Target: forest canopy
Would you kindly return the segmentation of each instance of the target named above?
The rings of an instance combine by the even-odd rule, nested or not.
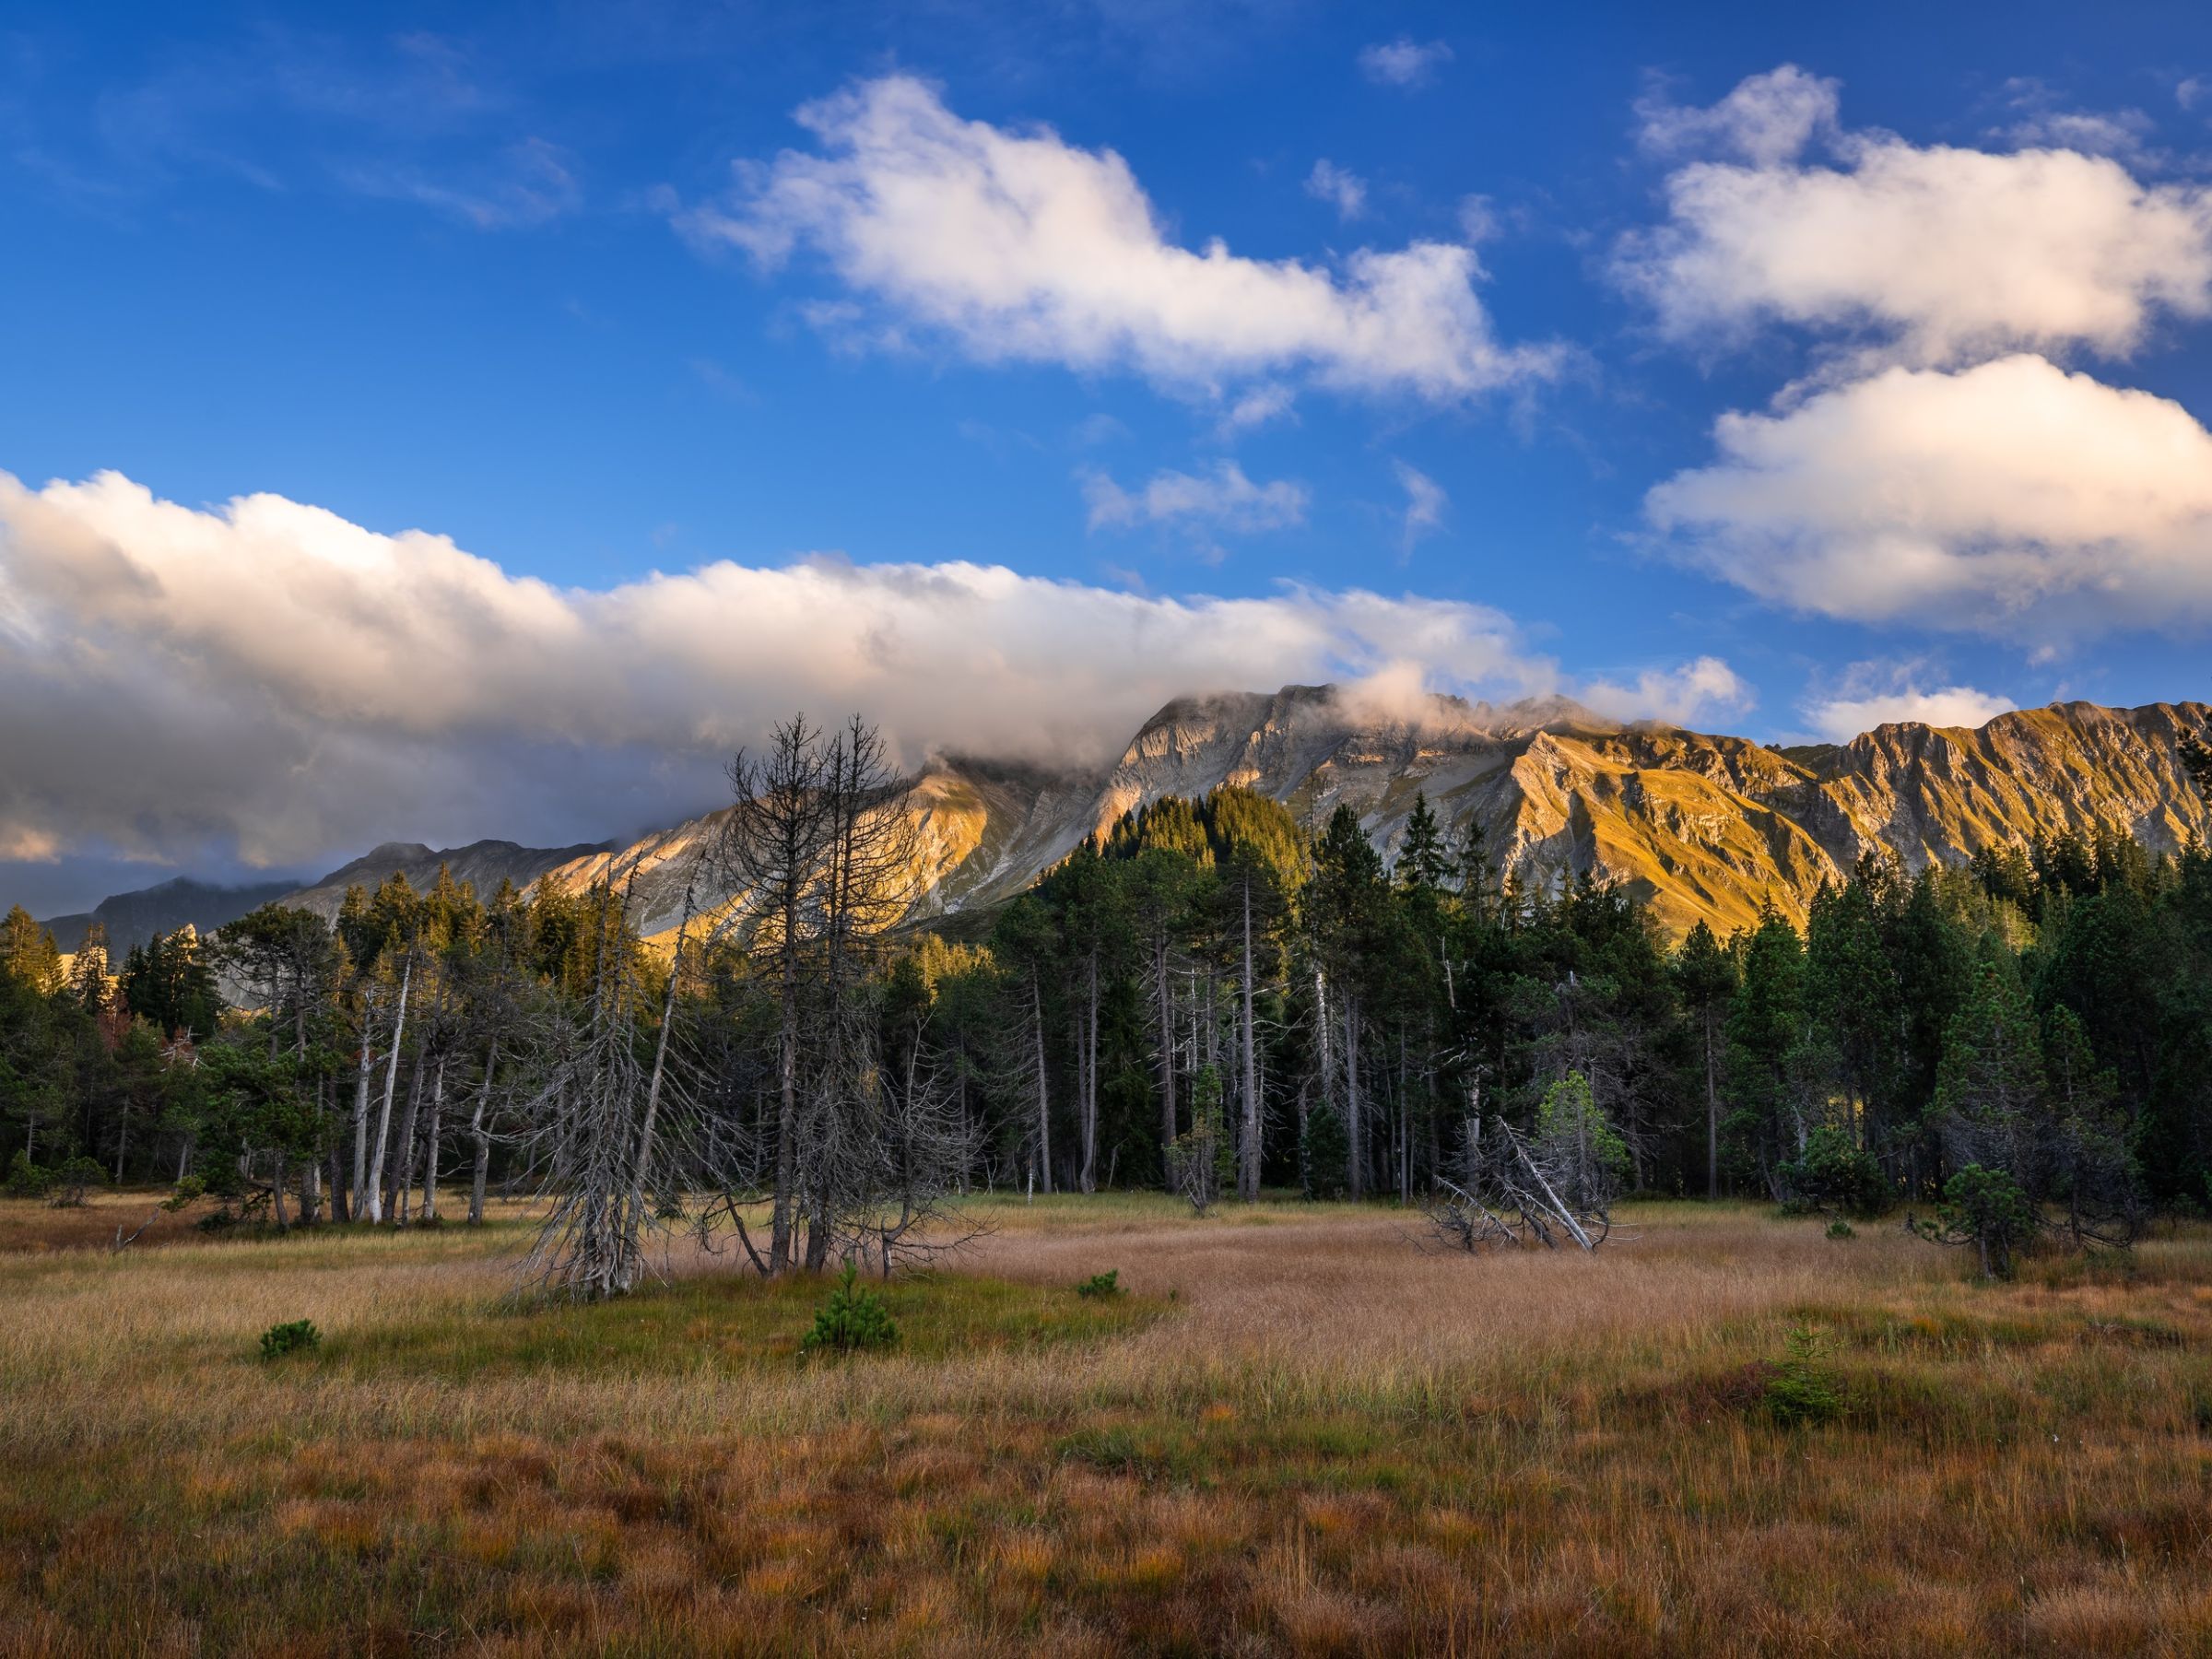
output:
[[[442,1183],[464,1182],[474,1219],[490,1188],[564,1193],[607,1182],[618,1230],[769,1202],[770,1236],[741,1245],[762,1271],[907,1253],[969,1190],[1162,1187],[1203,1203],[1274,1189],[1417,1204],[1460,1177],[1486,1123],[1538,1135],[1549,1100],[1585,1100],[1624,1189],[1649,1194],[1747,1194],[1840,1212],[1946,1204],[1962,1170],[1988,1171],[2087,1237],[2126,1234],[2148,1206],[2191,1210],[2212,1195],[2212,856],[2065,834],[1911,873],[1874,856],[1817,896],[1802,929],[1776,910],[1725,940],[1701,925],[1670,945],[1632,891],[1595,881],[1543,882],[1502,868],[1477,826],[1453,837],[1423,800],[1388,865],[1347,806],[1309,827],[1276,801],[1232,786],[1139,806],[979,925],[912,919],[900,780],[858,723],[828,735],[799,725],[738,769],[729,858],[754,896],[742,913],[688,920],[673,955],[638,938],[619,880],[574,895],[391,881],[348,891],[335,921],[270,904],[204,938],[183,929],[109,961],[97,934],[67,963],[20,908],[0,924],[0,1142],[15,1191],[49,1190],[64,1169],[113,1183],[195,1183],[236,1217],[273,1223],[434,1218]]]

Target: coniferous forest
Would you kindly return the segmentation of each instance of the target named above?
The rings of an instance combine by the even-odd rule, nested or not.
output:
[[[960,1194],[1167,1188],[1201,1204],[1272,1190],[1419,1205],[1457,1181],[1484,1123],[1525,1129],[1567,1079],[1605,1130],[1615,1189],[1633,1195],[1739,1195],[1852,1214],[1940,1206],[1970,1168],[2084,1239],[2131,1239],[2151,1212],[2197,1213],[2212,1191],[2212,855],[2064,834],[1910,873],[1873,857],[1816,897],[1802,928],[1771,908],[1752,930],[1666,940],[1631,891],[1502,867],[1477,828],[1454,837],[1422,801],[1387,864],[1347,807],[1310,827],[1278,803],[1233,787],[1136,809],[993,915],[914,918],[901,786],[870,730],[829,734],[787,725],[738,803],[725,853],[752,898],[650,946],[630,928],[620,872],[587,894],[478,894],[451,880],[348,890],[335,923],[271,904],[205,938],[172,933],[109,963],[96,935],[68,966],[19,908],[0,935],[0,1089],[11,1191],[168,1182],[211,1197],[221,1225],[429,1219],[456,1182],[477,1220],[488,1193],[571,1194],[604,1179],[625,1245],[716,1194],[729,1221],[756,1195],[774,1204],[761,1269],[909,1248]],[[620,1289],[637,1276],[627,1260],[585,1291]]]

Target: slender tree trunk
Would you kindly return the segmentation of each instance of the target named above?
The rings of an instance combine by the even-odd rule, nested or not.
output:
[[[1398,1192],[1401,1204],[1408,1203],[1410,1198],[1411,1099],[1409,1088],[1407,1044],[1402,1024],[1399,1032],[1399,1048],[1397,1122],[1398,1131]]]
[[[1155,935],[1155,972],[1160,1037],[1160,1063],[1162,1085],[1161,1142],[1163,1178],[1171,1191],[1173,1184],[1167,1150],[1176,1137],[1178,1127],[1177,1091],[1177,1058],[1166,930],[1164,924]]]
[[[627,1258],[634,1263],[641,1252],[641,1210],[648,1197],[647,1187],[681,968],[682,957],[693,904],[693,891],[688,886],[666,982],[644,1110],[631,1164],[629,1199],[625,1217]]]
[[[412,966],[411,955],[403,967],[403,979],[388,1058],[382,1106],[376,1128],[373,1152],[368,1174],[367,1201],[369,1221],[373,1224],[383,1220],[383,1194],[389,1135]]]
[[[490,1147],[490,1139],[485,1122],[499,1052],[499,1043],[495,1038],[488,1051],[484,1076],[475,1100],[470,1125],[474,1157],[468,1220],[473,1226],[483,1223]]]
[[[1041,1184],[1049,1196],[1053,1191],[1050,1147],[1050,1130],[1047,1057],[1044,1036],[1040,973],[1032,969],[1033,1026],[1036,1042],[1037,1136],[1037,1164]]]
[[[372,1061],[373,1002],[364,994],[356,1092],[352,1119],[354,1136],[348,1218],[356,1220],[362,1219],[363,1197],[368,1177],[368,1105]]]
[[[1319,1034],[1320,1087],[1324,1100],[1334,1100],[1335,1085],[1333,1049],[1333,1031],[1324,971],[1317,961],[1313,968],[1316,1015],[1315,1027]]]
[[[416,1131],[418,1123],[425,1079],[419,1058],[411,1077],[410,1090],[397,1142],[397,1156],[393,1164],[391,1186],[386,1195],[388,1209],[396,1224],[406,1222],[418,1152]]]
[[[1096,1192],[1095,1165],[1098,1124],[1097,1077],[1097,1052],[1099,994],[1098,959],[1095,950],[1088,960],[1087,1006],[1084,1030],[1083,1099],[1082,1102],[1080,1188],[1086,1194]]]
[[[425,1222],[437,1219],[437,1196],[441,1134],[444,1064],[441,1058],[436,1072],[425,1145],[420,1218]]]
[[[788,932],[784,965],[783,1004],[779,1036],[779,1088],[770,1267],[771,1275],[782,1275],[793,1263],[794,1250],[797,1053],[795,963]],[[795,926],[795,900],[786,906],[786,929]]]
[[[1720,1117],[1715,1072],[1714,1017],[1709,1009],[1705,1017],[1705,1041],[1704,1045],[1708,1140],[1708,1199],[1717,1199],[1719,1195],[1718,1161],[1718,1135]]]
[[[286,1204],[285,1185],[288,1172],[287,1161],[281,1148],[275,1152],[275,1169],[272,1188],[272,1212],[275,1222],[280,1230],[288,1230],[289,1224]]]
[[[1358,1201],[1366,1195],[1365,1149],[1359,1074],[1358,998],[1348,994],[1343,998],[1347,1086],[1346,1128],[1349,1149],[1348,1186],[1351,1198]]]
[[[1242,898],[1242,933],[1241,1037],[1243,1078],[1242,1131],[1239,1175],[1240,1196],[1248,1203],[1258,1200],[1260,1181],[1260,1114],[1254,1015],[1254,960],[1252,926],[1251,888],[1249,876],[1244,884]]]

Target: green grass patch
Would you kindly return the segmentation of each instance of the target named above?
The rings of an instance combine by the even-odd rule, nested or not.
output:
[[[794,1363],[833,1279],[796,1273],[774,1281],[736,1276],[686,1278],[602,1304],[549,1306],[491,1312],[468,1304],[418,1321],[333,1334],[306,1362],[354,1377],[397,1375],[456,1380],[505,1373],[670,1374]],[[1078,1299],[1072,1291],[964,1275],[929,1273],[874,1286],[900,1333],[897,1354],[910,1359],[940,1363],[989,1352],[1018,1352],[1108,1341],[1145,1327],[1166,1312],[1160,1300],[1129,1294],[1105,1300]]]

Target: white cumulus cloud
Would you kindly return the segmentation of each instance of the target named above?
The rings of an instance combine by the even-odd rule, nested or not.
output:
[[[2021,354],[1955,372],[1898,368],[1810,397],[1775,415],[1728,413],[1716,425],[1717,461],[1664,482],[1646,496],[1650,519],[1711,571],[1766,599],[1837,618],[1973,629],[2050,642],[2118,628],[2200,629],[2212,622],[2212,435],[2182,405],[2147,393],[2116,388]]]
[[[1753,689],[1724,659],[1703,654],[1685,664],[1643,669],[1630,683],[1600,678],[1584,687],[1581,696],[1594,708],[1621,718],[1652,719],[1688,727],[1714,716],[1747,712],[1757,701]]]
[[[1713,152],[1735,157],[1757,166],[1770,167],[1794,159],[1816,137],[1836,134],[1840,102],[1840,82],[1810,74],[1794,65],[1784,65],[1772,71],[1748,76],[1715,105],[1701,108],[1676,105],[1656,87],[1637,101],[1639,141],[1647,151],[1668,158],[1689,152]]]
[[[1365,210],[1367,189],[1366,182],[1356,173],[1339,167],[1324,158],[1316,161],[1305,182],[1307,194],[1333,206],[1341,219],[1347,221],[1359,218]]]
[[[1290,387],[1278,383],[1261,383],[1241,393],[1225,408],[1214,425],[1217,437],[1226,442],[1279,418],[1295,419],[1295,394]]]
[[[1289,527],[1303,523],[1310,498],[1306,487],[1290,479],[1254,483],[1234,461],[1221,460],[1209,474],[1196,475],[1164,469],[1135,489],[1124,489],[1105,473],[1092,473],[1084,477],[1090,528],[1178,524],[1248,533]]]
[[[1403,460],[1393,460],[1394,471],[1407,498],[1402,519],[1402,548],[1409,552],[1418,538],[1441,528],[1450,500],[1446,491],[1435,480]]]
[[[592,590],[516,576],[431,533],[383,534],[273,494],[202,508],[164,500],[116,473],[33,488],[0,472],[0,850],[92,849],[178,860],[214,856],[287,867],[326,862],[397,835],[446,843],[491,834],[556,842],[622,832],[712,804],[722,758],[794,708],[824,718],[856,710],[883,723],[911,759],[936,746],[1046,760],[1100,757],[1171,695],[1356,677],[1412,660],[1442,688],[1545,691],[1557,677],[1503,614],[1477,604],[1288,586],[1263,598],[1152,597],[965,562],[864,566],[824,556],[770,569],[724,561]]]
[[[1405,34],[1388,41],[1370,44],[1362,49],[1357,57],[1362,74],[1372,83],[1403,88],[1415,88],[1428,84],[1441,67],[1453,58],[1453,49],[1443,41],[1418,42]]]
[[[1854,337],[1888,360],[1942,367],[2025,348],[2053,354],[2079,347],[2117,359],[2135,352],[2161,315],[2195,319],[2212,312],[2212,193],[2197,183],[2145,184],[2109,154],[2114,134],[2053,115],[2030,135],[2039,147],[2001,153],[1940,145],[1921,147],[1886,132],[1833,132],[1834,85],[1789,68],[1749,79],[1712,110],[1646,112],[1646,142],[1666,150],[1704,139],[1736,159],[1691,160],[1667,176],[1665,223],[1625,239],[1615,255],[1618,277],[1653,306],[1662,332],[1681,342],[1727,342],[1767,322]],[[1826,134],[1834,164],[1803,160],[1806,146]]]
[[[833,313],[844,337],[864,340],[921,327],[985,361],[1044,361],[1087,371],[1129,369],[1168,388],[1207,390],[1226,380],[1302,371],[1335,388],[1451,401],[1555,375],[1562,359],[1557,347],[1500,345],[1475,288],[1483,272],[1472,247],[1441,241],[1353,253],[1334,266],[1238,256],[1218,239],[1193,249],[1171,240],[1128,164],[1115,152],[1075,147],[1048,128],[1007,129],[958,116],[920,79],[895,75],[858,84],[798,111],[818,147],[738,166],[735,190],[724,200],[680,211],[677,222],[698,243],[738,246],[770,266],[808,248],[880,316],[855,319],[849,300]]]
[[[1832,686],[1803,701],[1800,709],[1816,731],[1830,742],[1843,743],[1883,724],[1910,723],[1973,729],[2018,706],[2013,699],[1959,684],[1929,684],[1940,677],[1930,662],[1918,660],[1858,662],[1849,665]]]

